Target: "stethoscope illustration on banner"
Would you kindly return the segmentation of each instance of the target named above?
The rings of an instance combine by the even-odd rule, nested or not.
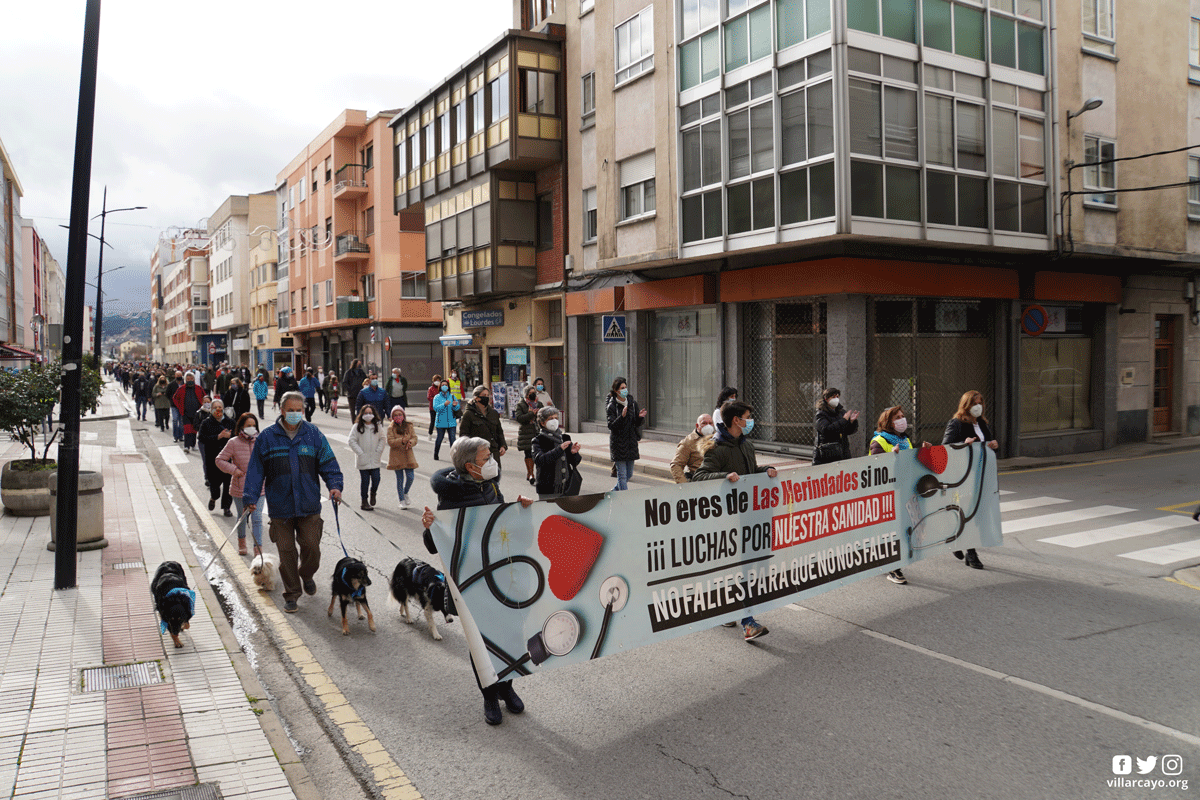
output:
[[[907,532],[911,550],[918,550],[950,543],[958,539],[964,531],[967,523],[975,517],[979,510],[985,483],[988,449],[985,445],[982,449],[978,492],[976,492],[975,505],[969,516],[957,503],[952,503],[923,516]],[[971,475],[974,449],[971,445],[943,445],[957,450],[967,448],[968,462],[962,478],[953,483],[943,483],[932,473],[925,474],[917,481],[916,494],[923,498],[929,498],[939,493],[962,486]],[[920,506],[915,495],[909,502],[909,511],[915,519]]]
[[[548,584],[546,575],[540,563],[529,555],[510,556],[496,562],[490,560],[490,544],[497,520],[512,503],[496,506],[486,523],[480,542],[481,568],[471,576],[459,579],[463,550],[465,509],[459,512],[456,523],[455,538],[449,571],[461,594],[482,578],[495,599],[507,608],[522,609],[530,607],[542,597]],[[587,582],[603,543],[602,535],[576,521],[560,515],[553,515],[543,520],[538,533],[538,547],[553,563],[556,555],[560,557],[563,568],[556,572],[552,565],[549,586],[555,597],[568,602],[574,600]],[[486,636],[482,637],[487,650],[507,665],[496,674],[500,680],[510,673],[521,675],[532,674],[525,664],[539,665],[552,656],[562,657],[572,652],[586,632],[586,627],[578,612],[560,608],[549,615],[540,630],[527,641],[527,653],[516,659]],[[625,607],[630,593],[627,581],[621,576],[613,575],[606,578],[599,587],[599,600],[604,613],[590,659],[600,657],[612,617]],[[493,575],[497,569],[519,563],[530,566],[536,578],[536,586],[526,599],[515,599],[504,592]]]

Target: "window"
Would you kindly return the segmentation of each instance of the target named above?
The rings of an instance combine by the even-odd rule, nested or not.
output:
[[[1116,195],[1110,191],[1116,189],[1115,164],[1111,161],[1116,158],[1115,142],[1098,136],[1084,135],[1085,146],[1084,189],[1095,192],[1084,195],[1086,203],[1114,207],[1116,206]]]
[[[1115,53],[1114,10],[1114,0],[1082,0],[1084,48],[1111,55]]]
[[[326,157],[324,164],[325,176],[324,178],[326,183],[330,182],[332,177],[332,157]]]
[[[547,327],[548,338],[553,339],[562,339],[562,321],[563,311],[561,299],[550,300],[546,307],[548,324]]]
[[[315,166],[312,171],[312,192],[315,194],[318,188],[318,180],[319,168]]]
[[[521,111],[530,114],[552,115],[556,114],[556,74],[527,69],[521,69],[520,73],[521,87]]]
[[[375,274],[369,274],[363,277],[363,283],[365,295],[367,300],[375,300]]]
[[[312,293],[311,295],[313,308],[316,309],[320,303],[320,284],[312,284]]]
[[[615,33],[616,43],[616,71],[615,84],[619,85],[653,68],[653,6],[649,6],[625,22],[617,26]]]
[[[537,250],[542,251],[553,249],[554,242],[553,195],[549,193],[537,196]]]
[[[467,121],[466,102],[465,100],[454,106],[455,126],[455,143],[460,144],[466,141],[467,135]]]
[[[435,157],[435,128],[434,123],[432,121],[423,128],[424,132],[423,136],[424,142],[424,162],[431,162]]]
[[[770,4],[764,4],[750,12],[726,23],[724,39],[725,47],[724,59],[727,72],[770,55],[772,50],[772,38]]]
[[[507,118],[509,114],[509,99],[507,73],[504,73],[498,78],[490,82],[488,86],[491,97],[492,122]]]
[[[585,120],[594,115],[595,109],[595,75],[593,71],[583,76],[581,83],[581,115]]]
[[[1189,217],[1196,217],[1200,218],[1200,156],[1189,156],[1188,163],[1188,179],[1190,183],[1188,190],[1188,213]]]
[[[301,310],[307,310],[306,289],[302,287],[299,291],[300,291],[300,306]]]
[[[690,38],[699,32],[712,26],[720,21],[720,7],[719,0],[683,0],[681,6],[682,25],[681,29],[683,38]]]
[[[364,168],[364,172],[371,170],[373,167],[373,144],[369,142],[361,153],[362,163]]]
[[[596,241],[597,237],[597,217],[596,190],[594,187],[583,191],[583,242],[588,243]]]
[[[1082,308],[1067,308],[1052,309],[1066,317],[1068,335],[1020,336],[1021,390],[1020,434],[1092,428],[1090,403],[1091,391],[1092,341],[1090,337],[1071,335],[1072,329],[1081,330]]]
[[[333,297],[332,280],[328,278],[325,283],[325,289],[326,305],[333,305]]]
[[[299,188],[299,202],[305,202],[307,195],[307,184],[302,178],[298,184]]]
[[[401,297],[408,299],[426,299],[426,276],[424,272],[403,272],[401,275]]]
[[[1189,44],[1189,80],[1193,81],[1200,82],[1200,19],[1194,18],[1190,19]]]
[[[680,89],[685,90],[719,76],[721,70],[720,29],[713,29],[687,43],[680,45],[679,52]]]
[[[777,16],[777,45],[780,50],[830,30],[831,24],[830,0],[776,0]]]
[[[652,213],[655,209],[655,175],[654,151],[620,161],[620,179],[621,183],[620,204],[620,220],[627,220]]]
[[[485,116],[484,95],[483,89],[475,92],[470,96],[471,108],[471,134],[477,134],[484,130],[486,120]]]
[[[375,226],[374,213],[374,209],[373,206],[363,212],[363,225],[364,235],[369,237],[373,235]]]
[[[437,149],[437,154],[442,154],[448,152],[450,148],[450,123],[449,112],[440,115],[437,119],[438,135],[439,139]]]

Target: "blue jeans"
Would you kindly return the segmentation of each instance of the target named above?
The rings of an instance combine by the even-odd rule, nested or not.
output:
[[[368,498],[368,492],[375,493],[381,481],[381,473],[379,468],[373,469],[359,470],[361,481],[361,493],[363,501],[366,502]]]
[[[171,406],[172,427],[173,437],[175,441],[181,441],[184,437],[182,417],[177,407]]]
[[[398,469],[395,470],[399,500],[403,502],[414,481],[414,469]]]
[[[262,499],[249,516],[254,544],[257,548],[262,546]],[[239,518],[237,530],[239,540],[246,537],[246,527],[247,521],[241,516],[246,506],[242,497],[235,497],[234,502],[236,506]]]
[[[628,489],[627,483],[632,474],[634,466],[634,461],[619,461],[615,462],[617,475],[617,483],[613,491],[622,491]]]
[[[455,438],[455,428],[451,427],[446,428],[438,427],[434,451],[434,460],[438,459],[443,436],[448,435],[448,444],[453,445]]]
[[[143,397],[144,398],[139,398],[135,401],[138,420],[144,421],[146,416],[149,400]]]

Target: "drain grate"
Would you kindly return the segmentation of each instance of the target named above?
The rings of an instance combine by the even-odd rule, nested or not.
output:
[[[141,561],[132,561],[130,562],[125,562],[114,564],[112,568],[115,570],[134,569],[145,569],[145,564]]]
[[[163,683],[164,679],[160,663],[156,662],[143,662],[109,667],[89,668],[82,669],[82,680],[83,692],[106,691],[112,689],[132,688]]]
[[[144,794],[125,796],[118,800],[222,800],[223,796],[217,784],[200,784],[194,786],[182,787],[175,789]]]

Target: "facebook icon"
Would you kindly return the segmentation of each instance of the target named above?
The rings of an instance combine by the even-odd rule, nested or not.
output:
[[[1127,755],[1115,755],[1112,760],[1112,770],[1115,775],[1127,775],[1132,773],[1132,758]]]

